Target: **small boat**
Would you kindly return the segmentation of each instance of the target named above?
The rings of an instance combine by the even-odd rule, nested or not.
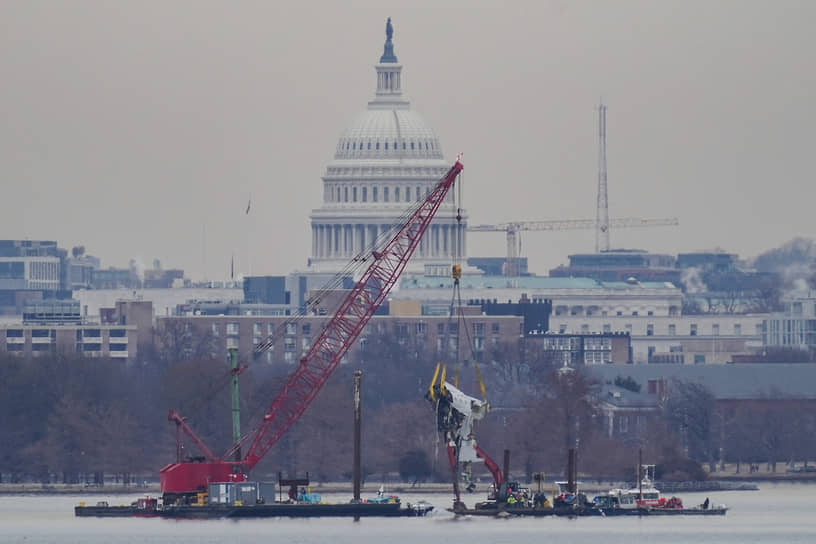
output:
[[[592,501],[594,510],[603,515],[724,515],[729,508],[724,504],[715,506],[710,504],[708,499],[702,504],[689,508],[684,507],[682,500],[674,495],[667,500],[654,485],[655,465],[641,465],[641,479],[639,485],[627,489],[615,488],[601,495],[596,496]]]
[[[669,507],[682,508],[682,502],[674,497],[669,501],[662,497],[659,490],[654,487],[654,477],[655,465],[642,465],[640,484],[628,489],[617,488],[611,489],[603,495],[598,496],[594,502],[601,502],[618,508],[631,509],[650,507],[664,508],[670,503]]]

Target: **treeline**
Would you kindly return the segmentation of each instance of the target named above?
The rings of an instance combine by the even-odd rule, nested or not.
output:
[[[497,407],[477,428],[479,444],[500,463],[503,449],[511,449],[513,474],[523,476],[542,471],[557,478],[564,473],[568,448],[578,446],[581,473],[613,478],[632,477],[638,448],[649,462],[659,464],[665,478],[702,479],[701,463],[770,461],[813,458],[816,423],[812,411],[800,403],[758,403],[719,407],[704,386],[674,383],[657,414],[638,422],[637,428],[616,439],[608,434],[599,394],[601,385],[579,370],[564,370],[549,353],[523,354],[510,346],[494,346],[480,366],[490,401]],[[8,357],[0,359],[0,477],[2,481],[101,482],[106,477],[155,479],[162,466],[175,460],[175,426],[166,419],[169,409],[176,408],[215,454],[227,451],[232,443],[228,361],[199,358],[171,362],[160,357],[131,364],[105,359],[67,359],[53,356],[27,359]],[[252,472],[255,479],[274,478],[279,470],[290,475],[309,473],[314,481],[350,480],[352,468],[352,372],[363,370],[363,471],[367,478],[390,479],[396,474],[406,481],[449,480],[445,445],[438,441],[432,406],[424,399],[438,356],[418,341],[369,336],[368,347],[340,366],[305,413]],[[243,432],[253,429],[293,368],[293,364],[249,361],[240,379]],[[446,367],[449,382],[457,378],[461,389],[474,396],[480,396],[472,361]],[[185,441],[184,457],[201,455],[189,439]],[[619,384],[635,385],[623,378]]]

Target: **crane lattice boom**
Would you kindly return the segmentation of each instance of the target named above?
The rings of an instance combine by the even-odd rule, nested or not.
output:
[[[235,473],[234,469],[247,471],[256,465],[298,419],[310,404],[385,298],[399,277],[463,167],[458,159],[429,195],[417,207],[395,235],[381,248],[370,254],[371,262],[360,278],[341,303],[339,308],[314,342],[295,370],[289,377],[281,391],[271,403],[261,422],[248,436],[252,440],[242,461],[227,461],[241,446],[241,441],[219,459],[208,463],[192,463],[182,462],[162,468],[162,490],[166,493],[187,493],[206,487],[207,482],[245,479],[245,473]],[[183,423],[180,417],[174,421]]]
[[[337,312],[327,324],[284,386],[282,391],[272,402],[248,449],[245,459],[248,468],[252,468],[268,451],[300,416],[315,396],[371,318],[399,277],[462,167],[458,160],[433,191],[417,209],[401,229],[380,252],[374,252],[372,262],[341,304]]]

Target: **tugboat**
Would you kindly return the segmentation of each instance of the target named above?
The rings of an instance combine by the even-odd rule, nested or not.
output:
[[[605,503],[615,504],[618,508],[629,509],[635,509],[645,507],[656,507],[661,508],[666,507],[667,502],[665,498],[661,496],[660,491],[654,487],[653,481],[654,477],[655,465],[641,465],[640,472],[641,476],[639,484],[634,487],[626,489],[616,488],[609,490],[607,493],[596,498]],[[671,503],[676,506],[677,501]],[[682,509],[682,503],[678,506]]]
[[[593,509],[603,516],[614,515],[724,515],[729,508],[725,505],[712,506],[708,498],[700,505],[689,508],[684,507],[682,500],[676,496],[666,499],[654,485],[655,465],[641,465],[639,482],[637,486],[627,489],[615,488],[593,499]]]

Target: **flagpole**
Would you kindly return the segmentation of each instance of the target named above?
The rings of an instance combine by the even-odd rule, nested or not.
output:
[[[251,253],[252,245],[251,241],[252,231],[252,223],[251,219],[249,215],[251,207],[251,191],[249,197],[245,215],[247,216],[246,226],[247,224],[247,268],[248,272],[246,275],[252,276],[252,264]]]

